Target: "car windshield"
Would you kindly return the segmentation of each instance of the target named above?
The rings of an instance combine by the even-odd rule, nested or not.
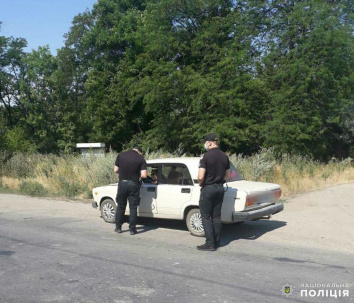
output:
[[[239,173],[233,165],[234,164],[230,163],[230,178],[225,181],[228,182],[232,182],[237,181],[244,180],[243,176]]]

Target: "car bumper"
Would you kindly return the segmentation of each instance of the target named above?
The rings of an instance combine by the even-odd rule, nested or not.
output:
[[[247,221],[253,220],[255,219],[259,219],[265,216],[269,216],[277,213],[283,210],[283,205],[282,203],[279,203],[272,205],[259,209],[251,211],[233,212],[233,216],[232,217],[234,222]]]
[[[92,207],[94,208],[98,208],[98,206],[97,202],[93,201],[95,202],[92,202]]]

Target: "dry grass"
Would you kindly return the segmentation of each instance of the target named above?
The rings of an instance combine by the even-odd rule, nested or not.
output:
[[[279,184],[282,189],[282,196],[285,198],[301,193],[338,184],[346,183],[354,181],[354,169],[353,162],[350,158],[340,161],[334,159],[328,163],[321,163],[306,157],[283,155],[280,159],[275,157],[272,149],[268,149],[250,157],[244,157],[241,155],[231,155],[230,159],[246,180],[250,180],[267,182]]]
[[[21,182],[19,179],[10,177],[2,176],[2,185],[5,187],[9,188],[10,190],[14,190],[18,189]]]
[[[313,174],[306,173],[300,174],[296,171],[291,171],[287,173],[285,178],[281,167],[277,164],[274,170],[274,177],[271,182],[275,183],[280,184],[282,188],[282,193],[283,197],[288,197],[293,196],[297,194],[331,186],[333,185],[346,183],[354,181],[354,167],[348,167],[341,171],[335,171],[337,170],[329,171],[325,165],[318,167],[314,170]]]
[[[56,196],[83,199],[91,198],[91,191],[93,187],[117,182],[118,178],[113,172],[113,167],[117,154],[112,152],[103,157],[84,157],[72,155],[65,155],[61,156],[36,154],[30,155],[18,154],[2,164],[0,174],[0,188],[19,192],[22,183],[26,182],[26,189],[30,190],[32,185],[38,187],[38,182],[42,185],[46,193],[51,196]],[[354,167],[352,159],[341,161],[333,160],[326,164],[315,161],[305,157],[284,155],[280,158],[276,158],[272,149],[266,149],[252,156],[230,155],[230,160],[244,177],[248,180],[276,183],[281,185],[284,198],[300,193],[337,184],[350,182],[354,182]],[[144,153],[147,159],[184,156],[180,150],[173,154],[160,151]]]

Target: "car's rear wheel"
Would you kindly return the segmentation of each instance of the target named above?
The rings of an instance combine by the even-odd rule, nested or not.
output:
[[[115,221],[115,215],[117,207],[115,203],[112,199],[105,199],[101,204],[101,213],[103,220],[109,223],[114,223]]]
[[[189,211],[186,217],[186,224],[188,229],[192,235],[196,236],[201,237],[205,236],[205,234],[199,209],[198,208],[194,208]]]

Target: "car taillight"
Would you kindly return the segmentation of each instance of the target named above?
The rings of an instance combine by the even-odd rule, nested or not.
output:
[[[254,196],[247,196],[246,201],[246,207],[251,206],[256,202],[256,200]]]
[[[275,198],[278,198],[279,199],[281,195],[281,191],[282,192],[280,188],[279,190],[275,190],[274,193]]]

